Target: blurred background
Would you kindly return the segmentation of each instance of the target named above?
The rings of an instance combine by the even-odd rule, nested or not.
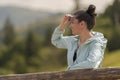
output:
[[[63,16],[67,13],[71,13],[78,9],[85,9],[91,4],[97,5],[96,6],[96,11],[98,14],[96,21],[96,25],[94,29],[96,31],[102,32],[108,40],[107,49],[106,47],[105,56],[103,62],[103,67],[115,67],[120,66],[120,14],[120,0],[104,0],[106,1],[98,0],[58,0],[60,1],[54,0],[0,0],[0,75],[7,74],[18,74],[34,72],[40,72],[57,71],[66,70],[67,66],[66,55],[67,51],[64,49],[59,49],[55,47],[51,44],[51,36],[54,30],[59,24]],[[66,29],[65,35],[70,35],[71,33],[70,29]]]

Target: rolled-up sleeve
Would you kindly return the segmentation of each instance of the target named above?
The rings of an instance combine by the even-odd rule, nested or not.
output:
[[[102,60],[103,56],[103,53],[102,48],[100,43],[96,43],[92,46],[91,47],[91,51],[90,49],[89,54],[87,58],[87,59],[81,62],[78,61],[78,63],[74,65],[73,64],[70,68],[70,70],[80,69],[87,68],[97,68],[100,64]],[[79,58],[79,57],[78,56],[78,58]]]

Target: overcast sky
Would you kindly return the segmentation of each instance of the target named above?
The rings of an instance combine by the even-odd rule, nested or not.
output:
[[[72,8],[73,10],[74,5],[73,0],[0,0],[0,6],[6,6],[10,5],[17,6],[25,7],[35,9],[41,9],[55,11],[66,11],[66,12],[71,10]],[[83,5],[88,6],[90,4],[95,4],[97,8],[97,12],[103,11],[106,7],[108,5],[112,4],[113,0],[81,0],[82,7]]]

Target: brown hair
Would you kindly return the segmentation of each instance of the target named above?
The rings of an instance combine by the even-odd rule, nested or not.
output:
[[[72,15],[74,15],[76,19],[78,19],[79,22],[84,21],[88,24],[87,25],[88,30],[90,30],[94,27],[95,23],[95,19],[96,15],[95,11],[96,7],[93,5],[89,5],[88,9],[85,11],[86,10],[81,10],[77,11]]]

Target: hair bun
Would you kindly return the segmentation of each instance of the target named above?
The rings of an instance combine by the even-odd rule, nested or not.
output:
[[[89,5],[89,6],[86,12],[90,15],[92,16],[96,16],[98,14],[95,13],[95,9],[96,9],[95,5]]]

